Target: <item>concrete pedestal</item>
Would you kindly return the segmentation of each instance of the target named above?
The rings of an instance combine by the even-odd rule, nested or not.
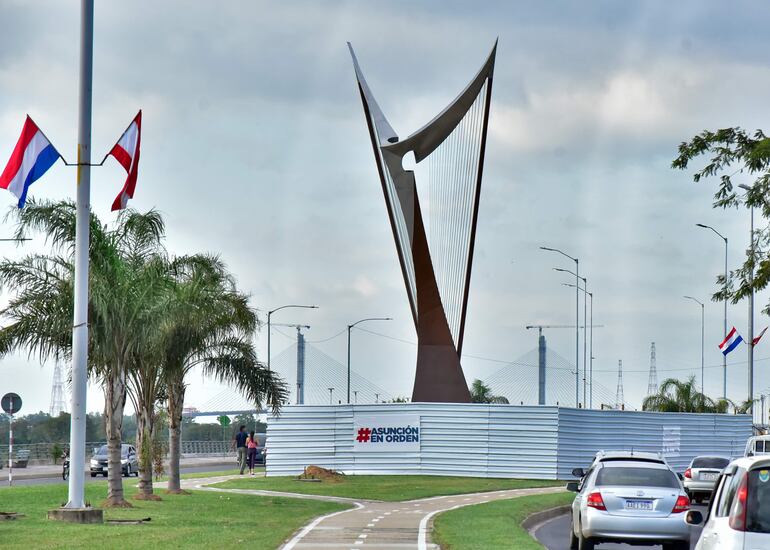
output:
[[[88,524],[96,524],[103,523],[103,510],[90,507],[85,508],[59,508],[48,511],[47,516],[48,520],[55,520],[73,523]]]

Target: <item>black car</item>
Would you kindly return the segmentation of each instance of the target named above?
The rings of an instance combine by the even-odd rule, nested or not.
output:
[[[131,475],[139,476],[139,467],[136,449],[133,445],[122,444],[121,449],[121,463],[122,475],[127,477]],[[95,451],[90,462],[90,471],[91,477],[95,477],[100,474],[106,477],[108,474],[108,445],[103,445]]]

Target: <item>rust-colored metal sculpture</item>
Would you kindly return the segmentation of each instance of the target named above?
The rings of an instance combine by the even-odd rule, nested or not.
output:
[[[416,328],[418,341],[417,364],[412,402],[470,402],[470,395],[460,362],[463,341],[481,186],[496,48],[496,44],[479,72],[454,101],[423,128],[401,141],[386,119],[365,81],[352,47],[348,43],[350,49],[392,230]],[[423,213],[415,172],[403,168],[403,158],[412,152],[419,167],[426,167],[423,203],[427,203],[427,218]]]

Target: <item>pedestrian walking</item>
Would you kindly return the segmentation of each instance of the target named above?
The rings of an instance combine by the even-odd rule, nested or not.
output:
[[[231,446],[231,450],[235,449],[237,453],[237,460],[240,471],[240,475],[243,475],[246,467],[247,450],[246,443],[248,436],[245,425],[241,425],[238,432],[234,438]]]
[[[248,456],[249,475],[254,477],[254,469],[256,464],[258,448],[258,439],[256,439],[255,432],[251,431],[247,440],[246,444]]]

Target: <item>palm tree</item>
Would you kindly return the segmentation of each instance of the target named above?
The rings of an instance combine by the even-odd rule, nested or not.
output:
[[[126,380],[134,359],[148,336],[147,307],[153,294],[145,287],[146,277],[141,277],[142,264],[157,255],[165,229],[160,215],[155,210],[143,214],[126,209],[120,213],[112,229],[102,225],[94,214],[90,215],[89,326],[89,373],[103,386],[108,454],[108,494],[105,506],[131,506],[124,498],[121,474],[122,421],[126,399]],[[17,221],[16,236],[20,238],[31,232],[43,232],[53,248],[51,255],[32,254],[19,261],[3,260],[0,264],[0,284],[15,295],[0,313],[12,321],[0,334],[0,354],[23,349],[46,360],[70,357],[74,270],[75,206],[71,201],[37,203],[31,200],[24,209],[13,210],[11,214]]]
[[[202,367],[204,373],[221,381],[232,383],[251,401],[261,408],[263,403],[269,404],[276,412],[288,396],[288,389],[282,380],[257,360],[251,337],[259,324],[256,314],[248,305],[248,297],[237,291],[234,279],[219,258],[205,255],[179,257],[169,263],[169,272],[173,283],[167,308],[168,316],[162,332],[162,375],[168,398],[169,422],[169,476],[168,493],[181,493],[179,468],[182,416],[187,374],[197,366]]]
[[[725,412],[729,403],[721,400],[717,402],[697,391],[695,377],[691,376],[686,382],[672,378],[667,379],[660,385],[658,393],[646,397],[643,402],[643,410],[665,412],[693,412],[698,413]]]
[[[492,389],[482,381],[479,379],[475,379],[472,384],[470,389],[471,401],[475,403],[505,404],[509,403],[508,399],[503,396],[497,396],[492,394]]]

